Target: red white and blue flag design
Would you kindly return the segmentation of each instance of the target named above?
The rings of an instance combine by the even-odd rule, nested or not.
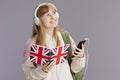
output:
[[[51,49],[50,49],[46,47],[34,44],[32,44],[30,50],[30,60],[31,62],[35,62],[37,64],[43,64],[47,62],[50,62],[55,61],[56,64],[59,64],[65,62],[65,60],[66,60],[69,47],[69,44],[63,45],[65,46],[61,46]]]

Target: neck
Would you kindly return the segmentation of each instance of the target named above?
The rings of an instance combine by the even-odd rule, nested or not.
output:
[[[53,34],[54,28],[47,28],[46,31],[46,33],[52,37],[53,37]]]

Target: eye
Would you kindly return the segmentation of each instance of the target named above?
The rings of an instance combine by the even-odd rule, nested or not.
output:
[[[56,11],[53,11],[53,14],[56,14]]]
[[[48,14],[47,12],[47,16],[50,16],[49,12]]]

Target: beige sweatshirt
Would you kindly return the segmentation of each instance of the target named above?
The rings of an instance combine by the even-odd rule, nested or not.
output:
[[[35,43],[35,38],[32,38],[27,41],[25,50],[24,55],[24,61],[22,65],[23,70],[26,78],[26,80],[73,80],[72,77],[70,70],[70,67],[72,71],[76,73],[78,72],[85,67],[85,63],[86,59],[85,57],[81,58],[73,57],[72,60],[71,66],[69,66],[67,59],[65,62],[58,65],[56,65],[47,73],[46,74],[43,70],[42,72],[41,66],[39,66],[36,68],[30,60],[29,57],[30,57],[29,55],[30,45],[33,43]],[[55,40],[52,38],[47,34],[46,35],[46,42],[48,47],[51,48],[55,48],[56,46]],[[72,48],[72,51],[74,51],[76,47],[74,40],[73,40],[70,35],[71,44]],[[65,45],[61,35],[59,31],[58,33],[57,33],[60,39],[61,43],[61,45]]]

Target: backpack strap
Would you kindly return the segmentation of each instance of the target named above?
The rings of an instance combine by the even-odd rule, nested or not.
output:
[[[63,39],[65,44],[70,44],[70,47],[69,47],[67,59],[70,66],[71,62],[72,54],[71,55],[72,51],[71,44],[69,36],[69,33],[66,31],[61,31],[62,37]]]
[[[70,46],[68,52],[67,58],[69,65],[71,64],[72,60],[71,61],[72,57],[72,49],[70,40],[68,31],[60,31],[65,44],[70,44]],[[74,80],[82,80],[82,79],[84,75],[84,74],[83,70],[82,70],[77,73],[73,73],[71,70],[71,72],[73,79]]]

